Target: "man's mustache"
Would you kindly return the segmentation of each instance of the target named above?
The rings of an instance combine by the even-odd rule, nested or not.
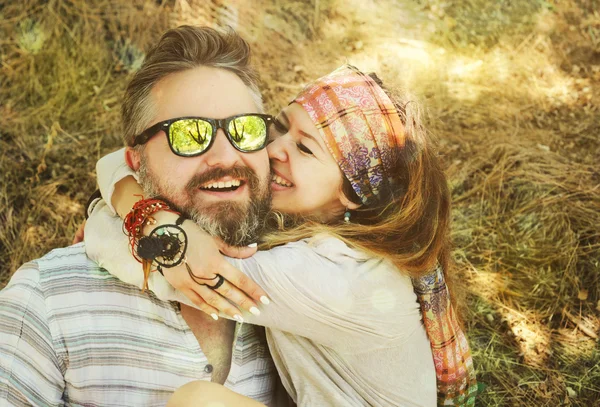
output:
[[[186,185],[186,190],[190,191],[198,189],[201,186],[221,178],[228,177],[245,180],[251,189],[257,188],[261,181],[254,171],[247,167],[235,166],[236,167],[226,168],[217,167],[209,170],[201,174],[194,175]]]

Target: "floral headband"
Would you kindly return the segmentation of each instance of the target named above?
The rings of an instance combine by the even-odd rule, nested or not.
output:
[[[292,101],[301,105],[309,115],[344,174],[363,203],[368,204],[378,201],[382,186],[395,183],[395,178],[392,172],[394,149],[404,146],[405,140],[404,126],[393,103],[381,87],[369,76],[350,65],[344,65],[309,85]]]

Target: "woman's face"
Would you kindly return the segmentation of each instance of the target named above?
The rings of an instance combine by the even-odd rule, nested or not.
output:
[[[348,201],[342,192],[342,173],[334,159],[306,111],[296,102],[283,109],[277,118],[270,139],[270,143],[267,148],[272,170],[274,174],[271,184],[273,198],[272,203],[273,209],[288,213],[316,216],[320,221],[329,221],[338,217],[342,219]]]

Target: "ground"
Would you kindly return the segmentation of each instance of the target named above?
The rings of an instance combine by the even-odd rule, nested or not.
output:
[[[377,72],[386,84],[407,88],[427,107],[426,125],[437,138],[453,194],[453,236],[458,294],[462,293],[465,323],[480,381],[484,388],[478,406],[600,406],[600,351],[597,337],[600,326],[600,135],[600,3],[596,0],[419,0],[280,0],[226,1],[176,0],[147,2],[123,0],[0,0],[0,287],[21,264],[59,246],[68,245],[83,218],[84,204],[95,187],[95,161],[120,146],[119,108],[125,84],[144,58],[144,51],[165,29],[182,24],[231,25],[252,43],[254,61],[263,76],[261,83],[268,111],[274,113],[309,81],[346,62]]]

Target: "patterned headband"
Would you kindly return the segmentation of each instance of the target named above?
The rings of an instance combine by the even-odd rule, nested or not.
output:
[[[392,163],[394,155],[394,149],[403,147],[405,142],[405,131],[401,120],[393,103],[384,91],[372,78],[350,65],[345,65],[309,85],[292,101],[300,104],[309,115],[344,174],[363,203],[370,204],[378,201],[382,186],[395,184]]]

